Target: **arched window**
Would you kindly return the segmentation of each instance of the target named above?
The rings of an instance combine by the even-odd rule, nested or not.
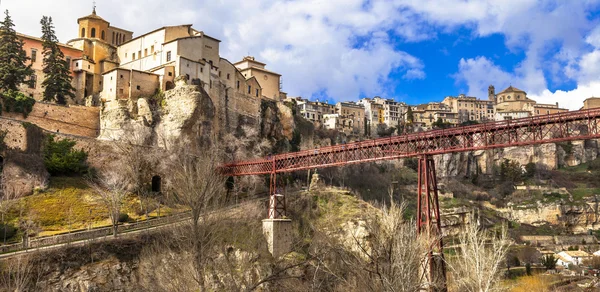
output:
[[[93,28],[91,30],[91,36],[89,37],[93,38],[96,37],[96,30],[97,29]]]
[[[105,40],[105,32],[106,31],[102,30],[101,35],[101,39],[104,40]]]
[[[85,36],[85,28],[82,28],[81,33],[81,37],[84,38]]]
[[[115,44],[115,35],[116,37],[114,30],[112,33],[112,44]]]

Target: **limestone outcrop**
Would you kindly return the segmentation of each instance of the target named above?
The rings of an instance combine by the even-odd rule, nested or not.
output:
[[[575,141],[568,143],[555,143],[529,146],[513,147],[509,147],[501,149],[484,150],[437,155],[435,157],[436,169],[439,177],[448,177],[469,176],[482,174],[486,175],[490,175],[494,174],[494,168],[498,165],[505,159],[513,160],[518,162],[523,166],[529,163],[533,163],[545,165],[550,169],[554,169],[567,166],[573,166],[588,162],[597,158],[600,151],[598,144],[598,140],[588,140],[584,141]]]

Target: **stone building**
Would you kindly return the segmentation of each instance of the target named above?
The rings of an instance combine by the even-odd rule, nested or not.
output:
[[[337,113],[332,114],[325,114],[323,117],[323,125],[325,129],[333,129],[337,130],[346,134],[351,134],[355,133],[354,122],[352,118],[347,116],[343,116]]]
[[[23,48],[30,59],[27,63],[32,65],[35,74],[30,77],[33,81],[31,85],[24,84],[20,86],[20,91],[32,97],[37,100],[42,100],[44,89],[41,85],[45,78],[45,74],[43,72],[43,43],[42,39],[35,37],[22,34],[18,34],[19,39],[24,42]],[[83,99],[83,94],[85,83],[85,76],[74,61],[80,59],[83,55],[83,51],[65,44],[59,43],[58,46],[65,56],[65,60],[70,67],[72,79],[72,84],[76,91],[75,103],[81,103]]]
[[[365,124],[365,110],[363,106],[354,102],[338,102],[336,105],[336,110],[342,120],[349,119],[349,126],[353,129],[351,133],[358,134],[364,134]]]
[[[584,100],[582,110],[585,109],[597,108],[600,107],[600,98],[598,97],[591,97]]]
[[[263,90],[263,96],[267,98],[279,101],[285,99],[285,93],[281,91],[281,74],[276,73],[265,69],[266,64],[255,60],[255,58],[251,56],[246,56],[241,61],[234,63],[234,64],[246,78],[255,77],[260,84]]]
[[[68,41],[67,44],[84,52],[80,57],[73,59],[74,63],[72,69],[82,75],[77,81],[83,89],[78,91],[78,97],[85,98],[92,95],[96,95],[102,91],[104,79],[101,75],[119,66],[119,58],[117,54],[117,46],[122,43],[127,41],[132,38],[133,33],[124,29],[111,26],[109,22],[96,14],[95,7],[91,15],[77,19],[79,27],[78,33],[79,37]]]
[[[458,95],[460,96],[448,96],[441,102],[450,108],[452,112],[458,113],[458,123],[462,123],[470,121],[485,122],[495,120],[495,105],[493,100],[481,100],[474,97],[470,97],[463,94]]]
[[[414,123],[417,125],[427,129],[431,129],[433,124],[440,118],[443,123],[448,123],[452,125],[458,125],[458,113],[454,112],[449,106],[443,103],[439,102],[430,102],[430,103],[419,105],[412,108],[413,112]]]
[[[545,115],[569,111],[566,109],[560,108],[558,104],[539,104],[534,100],[528,98],[526,92],[517,88],[510,86],[496,95],[494,92],[494,87],[490,86],[488,90],[489,96],[490,99],[495,101],[496,111],[496,120],[503,120],[521,118],[531,116]],[[529,113],[525,116],[524,112],[528,112]]]
[[[337,111],[334,105],[324,102],[317,101],[313,102],[305,99],[297,99],[297,107],[301,116],[312,122],[316,125],[319,125],[323,123],[323,119],[325,114],[333,114]]]

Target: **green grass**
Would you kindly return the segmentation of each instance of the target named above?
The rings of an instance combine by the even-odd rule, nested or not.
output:
[[[109,226],[108,212],[105,206],[98,201],[93,191],[81,177],[51,177],[49,186],[46,190],[36,191],[33,195],[20,199],[8,217],[8,222],[17,225],[20,216],[33,219],[40,227],[40,235],[51,235],[91,227]],[[126,197],[122,207],[122,213],[127,213],[133,221],[146,218],[141,216],[139,199],[131,194]],[[165,206],[164,206],[161,209],[161,217],[179,211]],[[148,215],[156,214],[156,210]]]

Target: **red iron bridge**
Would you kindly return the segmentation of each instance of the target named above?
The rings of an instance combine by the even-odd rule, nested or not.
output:
[[[592,109],[471,125],[402,135],[276,155],[250,161],[237,162],[225,165],[220,169],[224,175],[231,176],[260,175],[269,174],[271,180],[269,218],[274,219],[285,216],[285,201],[284,196],[276,193],[276,174],[311,169],[339,166],[376,161],[418,157],[419,162],[418,171],[417,226],[418,233],[425,233],[440,238],[433,250],[428,266],[431,278],[445,277],[445,266],[442,252],[441,227],[437,183],[432,155],[509,147],[533,145],[566,141],[600,138],[600,108]]]

